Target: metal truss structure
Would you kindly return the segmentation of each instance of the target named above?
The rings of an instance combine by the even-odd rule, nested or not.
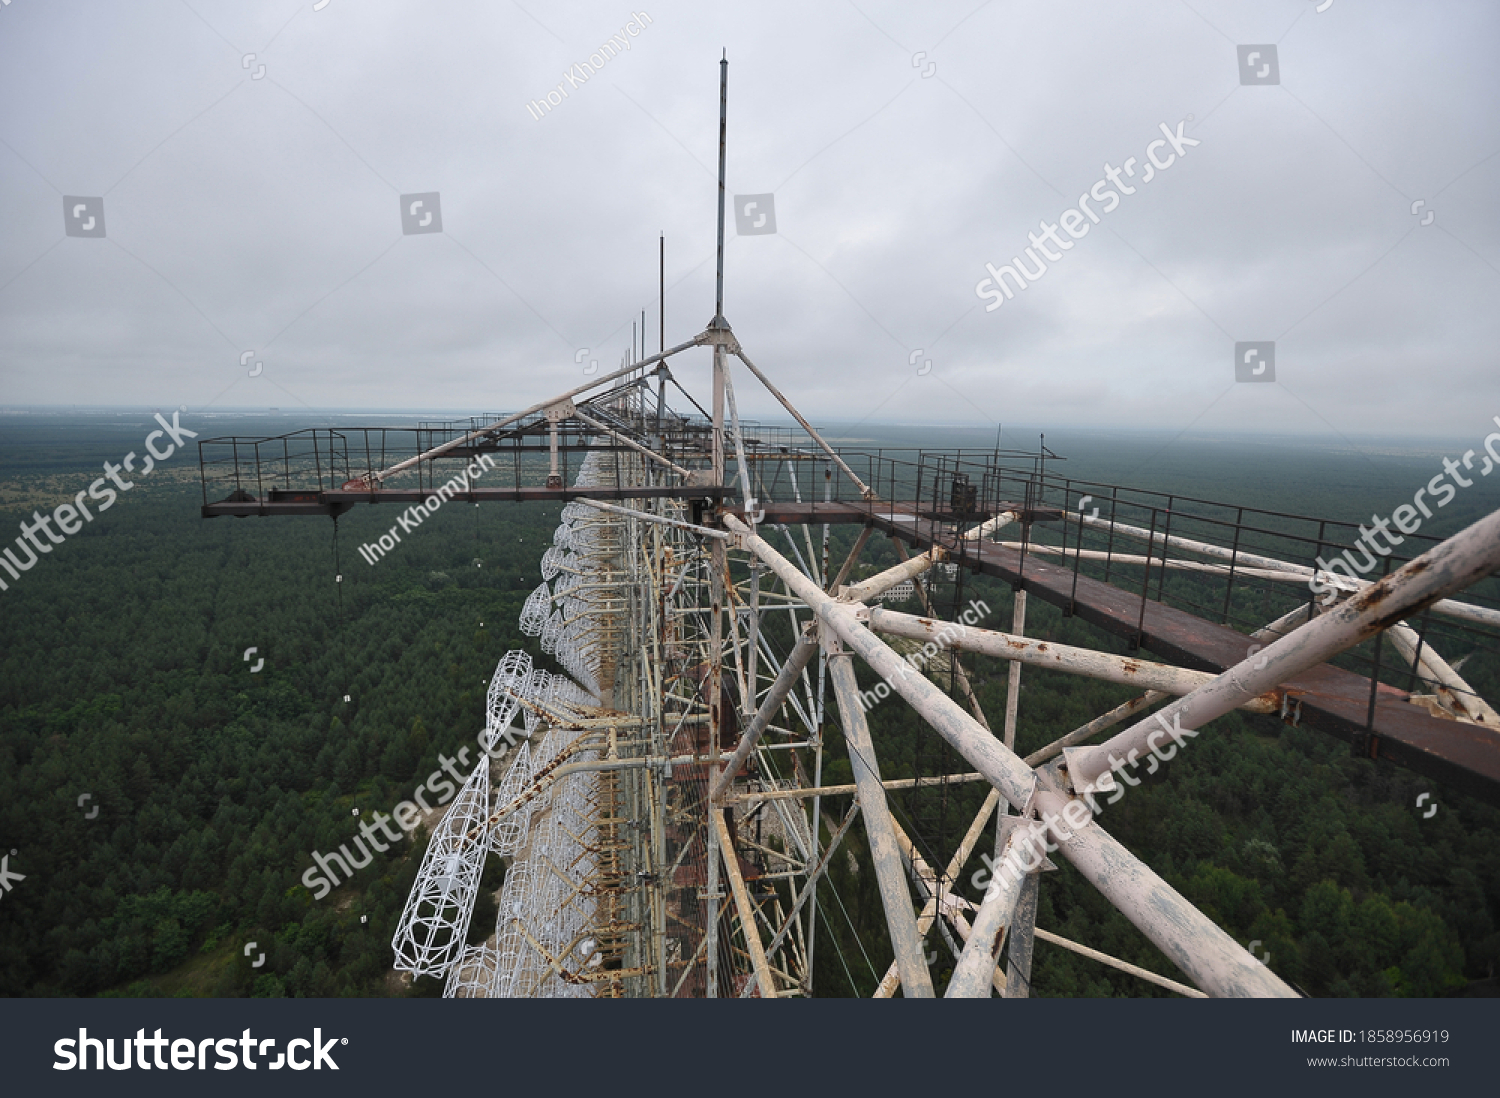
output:
[[[1500,716],[1438,648],[1497,660],[1500,620],[1491,573],[1500,567],[1500,511],[1441,542],[1412,535],[1370,564],[1333,571],[1323,560],[1357,537],[1347,525],[1057,477],[1045,449],[1023,461],[1002,453],[859,454],[831,447],[748,357],[722,314],[722,251],[718,311],[700,334],[518,414],[427,429],[397,447],[349,447],[329,433],[204,442],[205,514],[336,514],[356,504],[421,499],[479,453],[511,457],[512,484],[460,492],[458,499],[555,499],[566,506],[519,625],[560,671],[515,650],[499,660],[486,701],[485,755],[434,832],[393,942],[398,969],[445,978],[447,997],[793,997],[813,994],[818,919],[830,890],[826,869],[856,824],[867,839],[891,947],[877,996],[1026,997],[1038,939],[1187,996],[1292,996],[1297,993],[1107,831],[1108,804],[1137,782],[1136,763],[1157,767],[1237,708],[1341,736],[1361,755],[1394,763],[1490,800],[1500,800]],[[1067,861],[1156,946],[1187,982],[1167,979],[1035,926],[1047,855]],[[1015,746],[1021,668],[1128,684],[1138,695],[1022,758]],[[909,706],[949,767],[888,779],[866,713],[883,698]],[[902,826],[891,804],[965,781],[989,786],[981,810],[947,847]],[[1128,645],[1131,655],[1028,639],[1027,599],[1040,598]],[[700,346],[713,351],[712,411],[686,416],[667,406],[671,359]],[[974,575],[998,577],[1016,590],[1010,631],[981,627],[958,615]],[[800,435],[740,422],[733,375],[759,381],[801,427]],[[491,851],[508,861],[493,934],[466,946],[483,859]],[[978,703],[965,666],[981,659],[1007,663],[1010,689],[996,728]],[[893,539],[902,563],[850,583],[865,546],[878,534]],[[994,882],[978,901],[959,890],[982,850],[993,850]],[[860,529],[841,566],[830,561],[830,525]],[[920,616],[881,606],[904,583],[922,602]],[[846,762],[853,784],[824,785],[824,765]],[[935,966],[928,938],[945,941],[954,959]]]

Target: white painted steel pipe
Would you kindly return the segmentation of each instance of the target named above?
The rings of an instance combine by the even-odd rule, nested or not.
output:
[[[1033,930],[1035,937],[1149,982],[1189,998],[1208,998],[1205,993],[1076,942],[1038,927]]]
[[[851,654],[844,651],[829,650],[828,671],[840,712],[852,769],[859,789],[858,796],[901,982],[907,998],[931,998],[935,995],[921,942],[890,813],[863,710],[860,705]]]
[[[963,625],[957,622],[944,622],[876,607],[869,611],[869,625],[875,632],[917,640],[1002,659],[1059,670],[1090,678],[1182,696],[1216,679],[1213,674]],[[1281,698],[1273,691],[1248,699],[1240,708],[1263,713],[1279,711]]]
[[[1390,627],[1386,635],[1408,664],[1417,664],[1418,675],[1461,714],[1491,729],[1500,729],[1500,715],[1444,658],[1405,621]]]
[[[1037,795],[1037,810],[1056,820],[1051,833],[1061,852],[1197,986],[1215,997],[1299,998],[1298,994],[1172,888],[1102,828],[1092,821],[1070,831],[1062,818],[1069,801],[1053,792],[1043,791]]]
[[[748,358],[736,342],[732,351],[796,420],[813,440],[818,444],[860,490],[863,499],[875,499],[875,492],[864,483],[779,390]]]
[[[943,546],[934,545],[931,549],[901,562],[893,567],[838,592],[839,600],[849,602],[865,602],[905,580],[911,579],[928,570],[935,564],[948,559],[951,555]],[[961,540],[970,541],[979,540],[994,530],[1016,520],[1017,514],[1007,511],[996,515],[963,534]]]
[[[671,526],[689,531],[697,535],[718,540],[728,540],[728,535],[721,531],[666,517],[619,506],[590,498],[578,497],[575,501],[589,507],[655,524]]]
[[[931,568],[933,564],[946,558],[946,551],[936,546],[932,551],[913,557],[861,582],[843,587],[838,593],[839,600],[847,602],[864,602],[878,596],[903,581],[910,580]]]
[[[1072,833],[1053,825],[1062,852],[1108,900],[1149,936],[1202,989],[1214,995],[1295,995],[1219,928],[1092,821]],[[726,516],[726,525],[740,536],[740,544],[760,558],[878,673],[888,676],[893,686],[931,726],[992,783],[1004,798],[1023,812],[1035,809],[1060,814],[1068,802],[1055,794],[1037,792],[1037,776],[1027,765],[923,676],[917,674],[860,621],[854,608],[834,601],[734,516]]]
[[[945,998],[989,998],[1001,946],[1001,932],[1012,921],[1026,875],[1019,872],[995,875],[974,918],[970,935],[958,961],[945,993]],[[998,851],[995,864],[998,868],[1014,859],[1022,841],[1034,841],[1033,828],[1013,825],[1003,848]]]

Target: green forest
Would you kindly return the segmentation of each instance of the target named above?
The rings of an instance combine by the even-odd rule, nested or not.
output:
[[[396,507],[360,506],[340,518],[202,519],[196,455],[190,448],[154,470],[0,593],[0,850],[12,875],[0,900],[0,993],[9,996],[372,996],[440,994],[439,981],[396,977],[389,944],[427,835],[420,829],[318,901],[302,881],[314,854],[353,841],[360,820],[392,808],[482,730],[486,683],[501,653],[518,647],[549,663],[516,622],[557,522],[557,506],[447,506],[374,566],[356,551],[392,525]],[[1271,717],[1233,712],[1100,818],[1105,827],[1242,943],[1255,941],[1272,969],[1310,996],[1493,995],[1500,952],[1500,810],[1388,764],[1354,758],[1346,744]],[[1199,440],[1076,439],[1078,474],[1354,521],[1409,497],[1435,460],[1406,451],[1370,456]],[[122,415],[90,423],[67,417],[0,428],[0,530],[71,499],[142,439],[151,418]],[[859,827],[853,829],[820,894],[816,995],[870,995],[889,955],[878,889]],[[1164,975],[1181,975],[1061,858],[1042,883],[1037,926]],[[1126,688],[1026,669],[1017,746],[1025,754],[1128,698]],[[885,778],[970,769],[897,701],[870,711]],[[890,798],[899,822],[938,864],[979,808],[983,786],[956,785]],[[1040,996],[1154,996],[1169,992],[1039,941],[1030,993]],[[1028,635],[1124,653],[1125,644],[1032,599]],[[966,657],[978,697],[995,725],[1005,707],[1005,665]],[[1003,584],[971,577],[962,597],[986,599],[993,628],[1009,628],[1012,593]],[[1461,498],[1434,533],[1446,534],[1500,505],[1493,484]],[[891,544],[873,538],[862,559],[866,571],[896,562]],[[223,418],[200,435],[264,432],[265,425]],[[1494,651],[1469,664],[1494,697]],[[834,528],[832,558],[841,561],[857,530]],[[824,784],[853,781],[846,762],[828,762]],[[495,911],[481,903],[471,935],[488,933]],[[935,977],[952,960],[934,929]],[[829,798],[823,811],[835,826],[849,799]],[[829,761],[842,757],[837,726],[828,726]],[[1441,807],[1430,819],[1414,806],[1423,792]],[[492,856],[485,884],[497,886],[503,868]],[[882,445],[912,444],[892,431]]]

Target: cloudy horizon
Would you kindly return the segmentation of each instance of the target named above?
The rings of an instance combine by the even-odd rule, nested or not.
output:
[[[1500,282],[1500,219],[1486,198],[1500,182],[1500,12],[1481,3],[1428,7],[1329,0],[1262,3],[743,5],[727,11],[677,4],[494,5],[166,0],[132,7],[16,0],[0,10],[0,186],[9,216],[0,256],[0,402],[8,406],[173,406],[225,410],[278,407],[285,417],[337,408],[517,410],[617,367],[644,309],[648,352],[658,346],[657,247],[665,234],[667,345],[690,339],[713,316],[720,50],[730,59],[726,235],[725,312],[749,355],[812,420],[834,424],[1031,424],[1054,428],[1354,438],[1480,436],[1500,408],[1493,299]],[[780,409],[741,368],[736,389],[745,417],[777,422]],[[706,389],[708,351],[685,353],[676,374],[696,394]]]

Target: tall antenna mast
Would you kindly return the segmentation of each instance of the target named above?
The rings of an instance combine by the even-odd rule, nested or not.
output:
[[[660,452],[664,447],[662,426],[667,370],[664,354],[665,350],[665,242],[664,231],[660,234],[659,251],[659,329],[660,351],[664,357],[659,361],[656,372],[658,381],[658,400],[656,412],[656,431],[657,447]]]
[[[724,236],[725,220],[725,184],[727,121],[727,81],[728,65],[726,52],[721,61],[721,79],[718,202],[716,312],[709,328],[729,327],[723,316]]]

